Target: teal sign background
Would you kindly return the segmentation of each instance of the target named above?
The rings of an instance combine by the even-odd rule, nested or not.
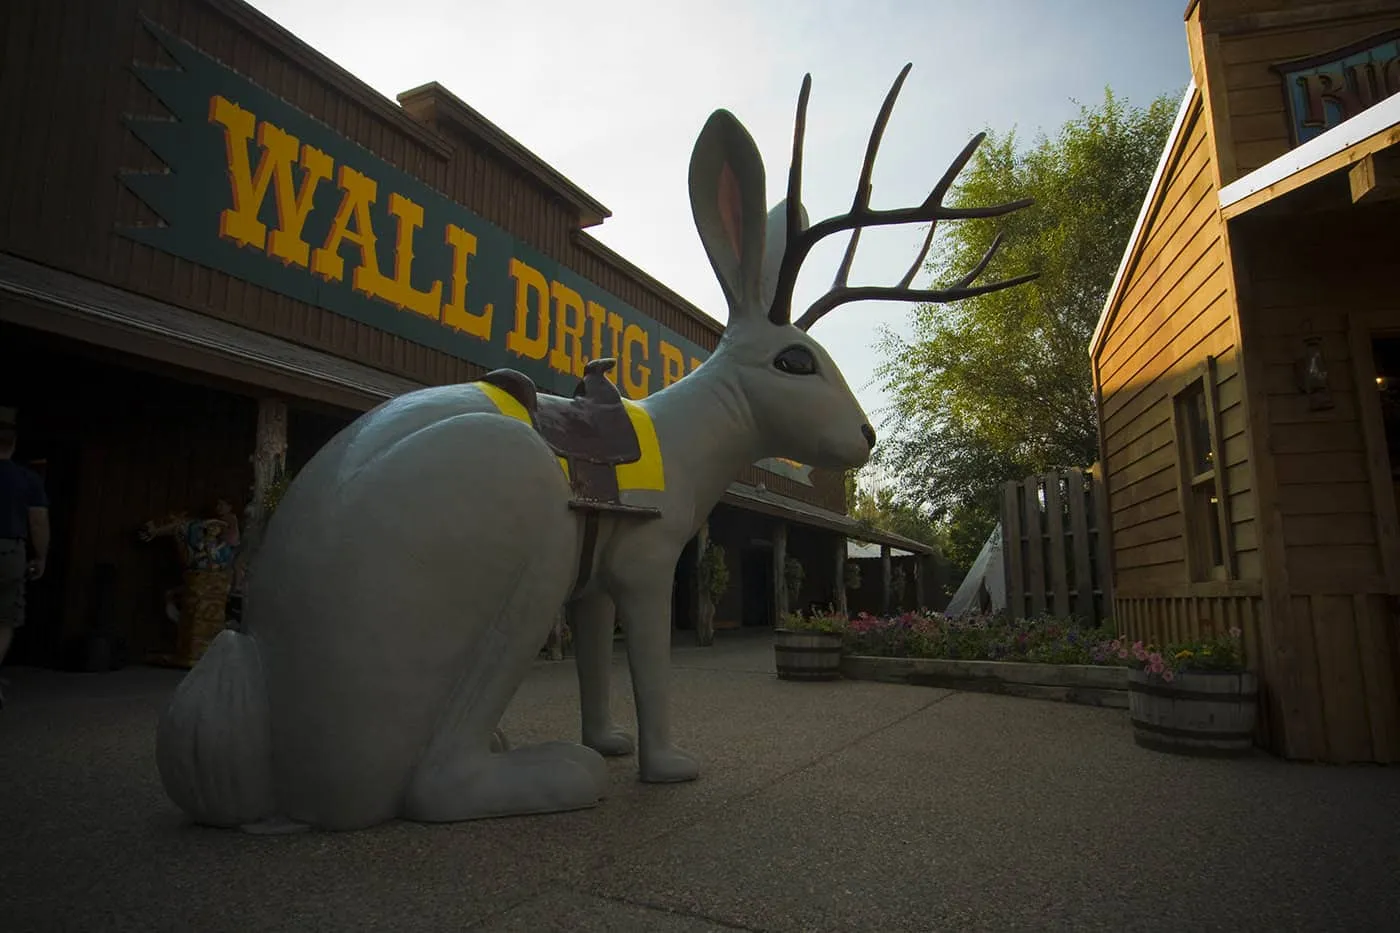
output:
[[[1274,66],[1285,82],[1291,128],[1296,145],[1306,142],[1387,97],[1400,92],[1400,34],[1391,33],[1370,38],[1328,55]]]
[[[618,386],[627,395],[625,368],[639,384],[643,366],[650,370],[645,394],[663,388],[662,340],[681,351],[683,373],[709,352],[390,164],[148,20],[145,25],[181,68],[133,66],[133,72],[173,114],[175,119],[128,117],[126,126],[170,167],[166,173],[123,172],[120,179],[163,220],[165,226],[127,226],[118,231],[126,237],[490,369],[508,367],[526,373],[545,391],[571,395],[578,376],[509,350],[505,336],[516,327],[516,283],[509,270],[513,258],[577,292],[585,304],[595,303],[646,334],[646,352],[629,361],[618,346]],[[397,193],[423,208],[423,224],[414,232],[411,280],[414,290],[424,291],[440,280],[444,303],[452,294],[453,248],[443,238],[448,224],[456,225],[476,237],[476,250],[467,263],[466,311],[478,315],[489,302],[494,308],[489,341],[352,288],[352,275],[361,253],[355,244],[342,240],[337,252],[346,263],[343,278],[329,281],[305,267],[286,263],[256,246],[240,244],[220,235],[220,216],[235,205],[225,127],[211,120],[211,100],[221,97],[333,159],[332,177],[319,182],[300,237],[314,249],[326,242],[344,194],[335,174],[345,165],[377,182],[377,193],[368,210],[382,276],[393,277],[397,218],[388,211],[389,195]],[[811,467],[766,459],[760,467],[810,486]],[[258,207],[258,218],[269,232],[279,227],[275,181]],[[249,164],[254,175],[265,153],[255,138],[248,145]],[[539,334],[540,312],[533,295],[526,335]],[[591,322],[584,315],[583,359],[593,357]],[[299,162],[292,165],[294,187],[299,193],[307,173]],[[612,355],[611,333],[603,328],[600,355]],[[555,320],[549,316],[549,347],[555,347]]]

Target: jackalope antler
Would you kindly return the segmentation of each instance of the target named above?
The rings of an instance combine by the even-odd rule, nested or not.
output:
[[[887,123],[904,80],[913,65],[906,63],[887,95],[872,130],[851,210],[803,229],[800,214],[801,173],[806,111],[811,85],[811,74],[804,76],[798,104],[787,196],[787,242],[769,315],[774,324],[787,324],[791,310],[791,297],[799,269],[813,246],[827,235],[850,229],[853,233],[830,291],[813,303],[795,324],[804,331],[827,313],[842,304],[860,300],[890,300],[947,303],[1020,285],[1037,278],[1035,273],[987,284],[973,285],[993,258],[1002,240],[1000,232],[974,268],[948,288],[920,290],[909,287],[930,248],[938,220],[997,217],[1031,205],[1031,198],[988,207],[952,208],[943,206],[943,198],[987,134],[979,132],[962,150],[922,204],[908,208],[880,210],[870,209],[872,167]],[[898,286],[848,286],[847,281],[862,228],[929,221],[930,227],[922,249]]]

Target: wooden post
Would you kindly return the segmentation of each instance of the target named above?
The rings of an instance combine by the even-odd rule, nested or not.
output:
[[[1089,532],[1089,504],[1092,494],[1087,484],[1085,470],[1075,468],[1067,471],[1069,492],[1070,519],[1075,599],[1075,613],[1085,622],[1091,624],[1099,621],[1095,608],[1093,573],[1091,567]]]
[[[835,559],[835,571],[836,575],[834,588],[836,597],[835,610],[843,615],[848,613],[848,602],[846,584],[846,571],[848,544],[847,540],[844,536],[840,536],[836,538]]]
[[[278,398],[259,398],[254,450],[249,458],[253,469],[253,481],[250,500],[245,507],[245,526],[241,531],[240,553],[238,559],[245,575],[250,561],[259,548],[268,516],[263,502],[270,487],[285,470],[287,443],[287,427],[288,415],[286,403]]]
[[[692,592],[688,596],[695,606],[695,618],[696,641],[698,646],[705,647],[712,645],[715,637],[714,619],[717,609],[706,590],[702,572],[704,556],[710,542],[708,521],[702,523],[695,537],[696,544]]]
[[[784,616],[789,612],[785,577],[787,550],[787,524],[779,519],[774,526],[772,534],[772,551],[774,586],[772,601],[774,609],[774,626],[782,626]]]
[[[889,545],[881,544],[881,572],[882,580],[881,613],[887,615],[890,611],[892,592],[892,578],[891,549]]]
[[[926,569],[923,555],[916,552],[912,558],[914,581],[914,611],[925,609],[925,585]]]

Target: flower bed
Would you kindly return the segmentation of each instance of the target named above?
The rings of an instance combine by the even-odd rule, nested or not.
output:
[[[909,612],[881,619],[861,612],[844,626],[846,653],[863,656],[982,661],[1012,661],[1057,664],[1100,664],[1117,663],[1112,633],[1084,627],[1076,622],[1050,618],[1011,620],[1002,616],[976,615],[952,619],[939,614]]]
[[[1133,669],[1169,685],[1180,672],[1243,670],[1239,629],[1223,634],[1208,633],[1203,639],[1159,648],[1115,634],[1112,629],[1087,627],[1077,621],[1056,618],[1010,619],[1003,615],[973,615],[953,619],[934,612],[909,612],[882,618],[862,613],[853,618],[828,610],[807,615],[793,614],[784,618],[783,629],[839,633],[843,646],[842,672],[847,677],[990,691],[1126,708],[1128,672]]]

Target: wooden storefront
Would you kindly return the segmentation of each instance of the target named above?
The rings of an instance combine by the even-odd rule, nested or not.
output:
[[[569,392],[587,357],[616,355],[623,394],[640,398],[685,375],[716,347],[722,327],[586,232],[609,216],[606,208],[442,87],[432,83],[387,100],[240,0],[83,0],[0,5],[5,57],[0,110],[11,133],[0,167],[0,393],[21,412],[21,460],[40,461],[52,486],[56,534],[49,575],[33,590],[34,610],[10,660],[57,664],[62,645],[92,625],[94,588],[103,566],[116,592],[100,598],[137,659],[166,640],[157,593],[172,571],[166,549],[135,541],[141,523],[176,509],[205,510],[220,496],[240,506],[258,498],[250,459],[271,425],[291,469],[357,414],[414,387],[465,381],[502,364],[524,370],[549,390]],[[758,487],[837,521],[846,513],[842,476],[767,460],[736,477],[736,492]]]
[[[1260,673],[1264,698],[1259,743],[1288,758],[1337,762],[1395,762],[1400,760],[1400,557],[1395,482],[1400,476],[1400,351],[1400,95],[1400,2],[1284,3],[1277,0],[1198,0],[1185,11],[1192,79],[1091,346],[1112,527],[1116,621],[1128,634],[1161,642],[1193,636],[1208,627],[1241,627],[1251,668]]]

